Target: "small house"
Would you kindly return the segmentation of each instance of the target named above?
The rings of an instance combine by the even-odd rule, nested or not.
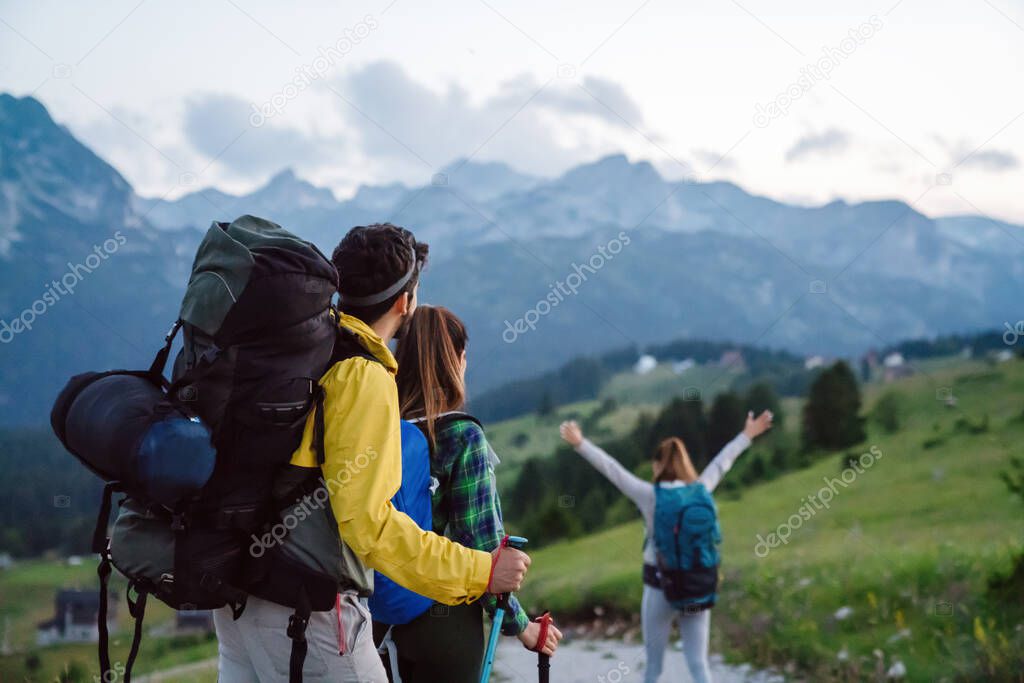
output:
[[[652,371],[657,367],[657,361],[655,357],[650,355],[641,355],[634,365],[633,369],[634,373],[641,375],[647,374]]]
[[[746,367],[745,360],[741,351],[737,350],[730,350],[722,353],[718,364],[724,368],[733,369],[739,371],[745,371]]]
[[[97,642],[99,634],[97,623],[100,599],[100,591],[58,590],[55,599],[55,616],[51,619],[37,625],[37,645],[44,646],[56,643],[81,642]],[[116,600],[112,594],[108,602],[108,629],[112,632],[116,625]]]

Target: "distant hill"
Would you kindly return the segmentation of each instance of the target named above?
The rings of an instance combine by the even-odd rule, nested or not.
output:
[[[210,187],[169,202],[139,197],[120,174],[58,125],[38,100],[1,95],[0,100],[0,412],[0,424],[41,424],[55,391],[73,371],[144,363],[175,316],[195,245],[211,222],[251,212],[273,219],[330,251],[351,225],[389,220],[409,227],[432,245],[432,263],[424,279],[423,300],[446,304],[467,320],[471,336],[469,382],[475,395],[515,378],[535,376],[576,357],[690,337],[834,356],[905,339],[997,327],[1018,317],[1024,266],[1018,252],[1024,229],[976,216],[931,220],[900,201],[834,202],[818,207],[793,206],[751,194],[732,184],[664,180],[650,164],[615,155],[579,166],[554,179],[532,178],[499,163],[453,162],[424,186],[366,186],[344,201],[285,170],[255,191],[239,197]],[[79,282],[74,294],[45,302],[51,284],[120,232],[125,243]],[[34,304],[39,311],[29,332],[3,329]],[[528,322],[529,326],[513,337],[507,330]]]

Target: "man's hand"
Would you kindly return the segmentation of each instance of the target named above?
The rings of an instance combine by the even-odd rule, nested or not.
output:
[[[766,410],[755,418],[752,411],[748,412],[746,423],[743,433],[752,441],[772,427],[773,414],[770,411]]]
[[[584,438],[582,431],[579,425],[576,421],[564,421],[559,428],[560,434],[562,439],[575,448],[581,444]]]
[[[520,633],[517,637],[527,649],[534,650],[538,650],[545,655],[552,656],[555,652],[562,637],[562,633],[555,627],[553,623],[549,624],[545,643],[541,649],[537,647],[541,628],[541,624],[535,621],[531,621],[524,631]]]
[[[499,594],[519,591],[531,561],[530,557],[526,553],[511,547],[500,547],[491,552],[493,566],[491,580],[487,590],[490,594]]]

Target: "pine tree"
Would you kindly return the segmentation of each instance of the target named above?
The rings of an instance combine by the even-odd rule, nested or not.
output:
[[[546,391],[543,394],[537,407],[537,414],[541,417],[546,417],[552,415],[554,412],[556,407],[551,396],[550,392]]]
[[[861,401],[860,390],[853,372],[845,362],[839,361],[820,374],[812,384],[803,412],[803,446],[805,450],[815,449],[836,450],[853,446],[865,439],[864,420],[860,415]]]
[[[708,415],[707,438],[707,451],[712,457],[716,454],[744,428],[746,412],[743,402],[735,392],[727,391],[719,394],[715,397]]]
[[[774,430],[777,432],[782,431],[785,417],[781,402],[774,388],[768,382],[757,382],[749,387],[746,394],[744,403],[747,411],[753,412],[755,416],[766,410],[771,411],[773,415]]]

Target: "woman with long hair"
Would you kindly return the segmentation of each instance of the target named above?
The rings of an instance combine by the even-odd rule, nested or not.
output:
[[[738,457],[750,444],[752,440],[769,429],[772,423],[772,412],[766,411],[756,418],[749,412],[743,431],[724,447],[706,468],[698,475],[682,440],[676,437],[667,438],[660,443],[653,455],[653,482],[644,481],[630,472],[606,452],[585,438],[579,425],[573,421],[563,422],[560,427],[561,437],[623,493],[637,505],[644,519],[646,535],[643,551],[644,579],[641,608],[641,621],[646,653],[645,683],[655,683],[660,675],[673,621],[678,623],[686,662],[694,683],[711,683],[708,655],[711,599],[680,610],[665,594],[662,579],[664,563],[655,544],[655,508],[660,486],[667,490],[679,487],[703,486],[707,492],[693,491],[708,497]],[[674,532],[678,534],[681,521],[677,522]]]
[[[468,337],[464,323],[446,308],[420,304],[403,331],[396,350],[399,403],[402,418],[419,425],[431,446],[430,472],[438,484],[433,494],[433,530],[468,548],[494,551],[505,535],[494,471],[497,458],[487,441],[481,426],[473,417],[461,412],[466,400],[465,379]],[[437,605],[407,624],[392,626],[390,637],[396,647],[398,669],[403,683],[413,683],[443,680],[449,683],[477,683],[484,653],[483,613],[494,614],[497,597],[487,594],[477,602],[453,607]],[[502,633],[516,636],[526,648],[553,655],[562,634],[550,624],[543,643],[538,643],[543,626],[529,619],[513,596],[502,623]],[[374,628],[381,635],[381,625]]]

